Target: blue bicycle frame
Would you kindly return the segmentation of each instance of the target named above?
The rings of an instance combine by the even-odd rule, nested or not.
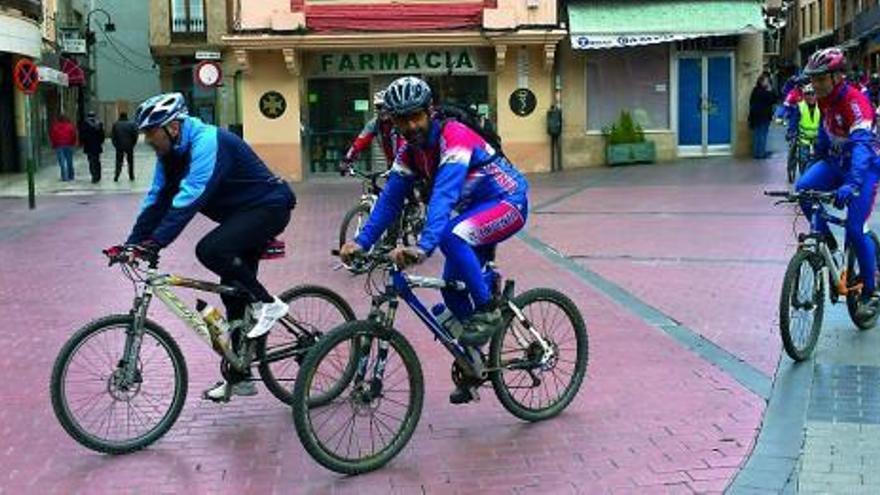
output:
[[[442,325],[436,319],[414,293],[413,287],[441,289],[467,290],[462,281],[446,281],[441,279],[409,275],[395,268],[390,271],[393,290],[387,297],[400,297],[412,310],[451,354],[461,363],[466,365],[475,376],[480,376],[482,369],[482,359],[478,349],[463,346],[458,343],[453,335]]]

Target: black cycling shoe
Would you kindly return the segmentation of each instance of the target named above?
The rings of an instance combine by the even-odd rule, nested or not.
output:
[[[468,403],[474,400],[474,398],[471,393],[467,388],[457,387],[449,394],[449,399],[450,403],[456,405]]]
[[[475,313],[463,323],[463,331],[458,340],[462,345],[477,347],[485,345],[492,337],[501,325],[502,321],[501,311],[497,307],[490,309]]]

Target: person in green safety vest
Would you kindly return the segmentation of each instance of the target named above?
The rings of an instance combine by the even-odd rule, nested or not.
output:
[[[821,125],[821,112],[817,100],[815,89],[809,84],[803,88],[803,100],[799,102],[793,113],[796,118],[798,133],[798,145],[797,150],[801,173],[806,168],[806,164],[811,160],[813,147],[818,135],[819,129]]]
[[[812,145],[817,137],[819,128],[821,124],[821,113],[817,102],[815,90],[811,85],[806,85],[804,92],[804,99],[798,104],[799,142],[806,145]]]

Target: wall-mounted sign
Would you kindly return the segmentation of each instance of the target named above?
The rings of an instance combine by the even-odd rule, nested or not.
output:
[[[212,51],[195,51],[195,60],[221,60],[222,56],[220,52]]]
[[[326,53],[318,55],[312,59],[312,74],[355,74],[366,73],[370,74],[383,73],[393,74],[406,73],[471,73],[491,70],[487,56],[474,50],[465,48],[457,49],[453,48],[422,51],[388,51],[341,53]]]
[[[199,63],[194,69],[194,74],[196,82],[201,86],[205,88],[212,88],[218,85],[222,80],[222,70],[220,66],[217,62],[205,60]]]
[[[630,34],[608,35],[571,35],[571,41],[573,49],[594,49],[615,48],[663,43],[707,36],[711,36],[711,34],[698,34],[694,33],[678,34],[662,34],[651,33],[647,34]]]
[[[527,116],[533,112],[537,104],[537,99],[533,92],[527,88],[519,88],[511,93],[509,100],[509,104],[512,111],[517,115],[521,117]]]
[[[259,107],[262,115],[269,119],[276,119],[282,116],[286,110],[286,101],[282,94],[275,91],[269,91],[262,95],[259,101]]]
[[[85,39],[75,38],[66,38],[61,40],[61,50],[63,53],[74,54],[87,54],[87,47]]]
[[[39,78],[41,82],[45,82],[68,88],[69,82],[69,78],[67,74],[61,71],[48,67],[41,66],[38,69]]]
[[[365,112],[369,110],[369,101],[365,99],[355,99],[354,102],[354,111],[359,112]]]

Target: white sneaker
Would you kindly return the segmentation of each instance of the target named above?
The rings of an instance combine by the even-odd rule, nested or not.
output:
[[[269,332],[269,331],[280,318],[288,314],[289,308],[288,304],[275,297],[273,302],[269,303],[255,303],[253,312],[256,322],[252,329],[248,332],[247,337],[252,339],[257,338]]]
[[[227,401],[230,395],[245,396],[252,396],[257,394],[257,390],[255,384],[250,381],[244,381],[233,384],[227,397],[228,382],[224,381],[219,381],[211,388],[203,392],[203,398],[217,402]]]

